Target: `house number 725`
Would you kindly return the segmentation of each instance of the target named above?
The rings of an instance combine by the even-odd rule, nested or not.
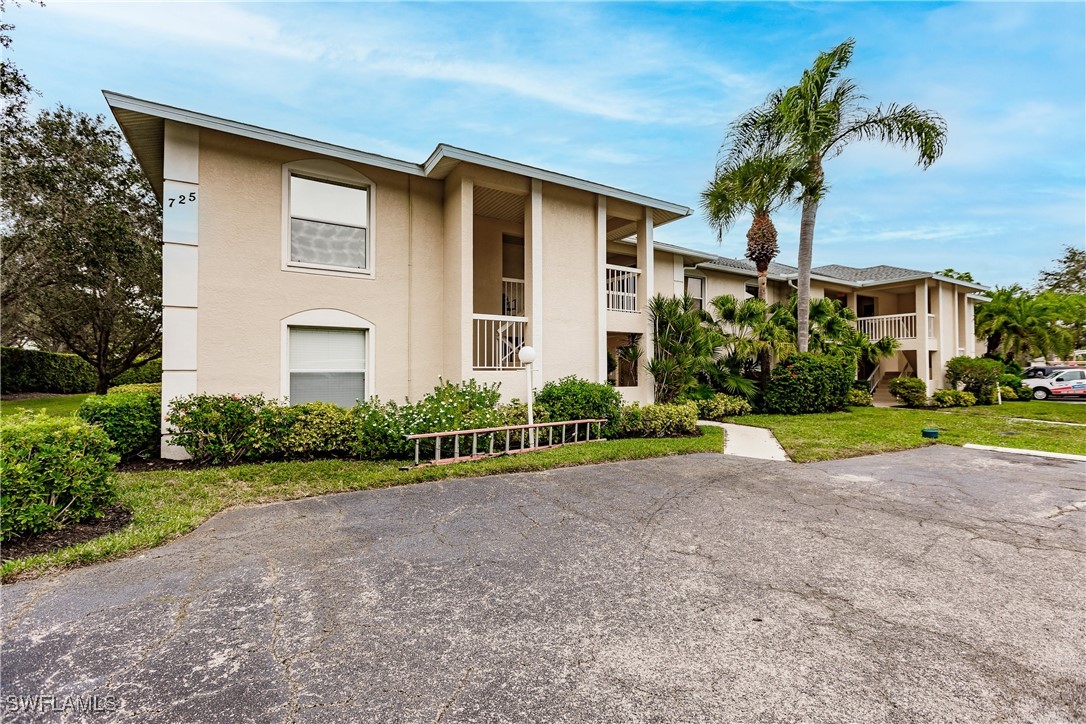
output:
[[[183,193],[175,197],[168,198],[168,207],[174,207],[175,201],[177,205],[184,205],[191,202],[196,202],[197,198],[196,192],[190,192],[188,193]]]

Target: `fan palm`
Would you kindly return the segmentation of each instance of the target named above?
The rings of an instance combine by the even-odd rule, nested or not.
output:
[[[721,348],[724,360],[737,360],[752,369],[757,360],[757,376],[763,388],[767,382],[773,359],[781,357],[794,351],[793,339],[782,313],[782,305],[768,305],[763,298],[751,298],[740,301],[729,295],[723,295],[713,299],[710,304],[715,316],[715,323],[721,331]]]
[[[852,59],[855,41],[849,39],[827,52],[820,53],[810,68],[804,71],[799,83],[785,90],[773,92],[762,105],[743,114],[732,126],[731,153],[734,160],[763,147],[767,137],[779,135],[790,152],[802,159],[803,171],[801,200],[802,208],[798,262],[798,317],[797,344],[800,351],[807,351],[809,346],[810,280],[814,230],[818,207],[827,190],[823,162],[840,154],[852,141],[869,140],[916,148],[918,155],[917,164],[926,169],[942,155],[946,138],[946,123],[939,114],[911,105],[888,104],[869,109],[860,105],[865,99],[854,81],[841,75]]]
[[[977,336],[987,339],[987,352],[989,356],[1002,352],[1022,362],[1027,361],[1034,356],[1065,355],[1071,351],[1075,341],[1068,326],[1062,323],[1064,315],[1060,297],[1051,293],[1031,294],[1016,284],[1009,287],[994,289],[990,294],[990,300],[980,306],[975,316],[975,329]]]
[[[706,374],[715,364],[714,351],[719,342],[719,335],[710,327],[711,317],[698,307],[697,300],[688,295],[681,297],[665,297],[658,294],[649,301],[648,310],[653,326],[654,355],[646,367],[654,379],[654,394],[657,402],[671,402],[698,387],[698,374]]]
[[[707,221],[717,232],[718,242],[743,213],[749,212],[753,218],[747,234],[746,258],[754,263],[758,273],[759,299],[766,299],[767,274],[769,265],[779,252],[777,232],[770,215],[785,204],[794,201],[793,192],[798,183],[798,166],[794,158],[770,149],[760,149],[756,154],[740,158],[728,158],[718,167],[715,177],[701,195],[701,204]]]

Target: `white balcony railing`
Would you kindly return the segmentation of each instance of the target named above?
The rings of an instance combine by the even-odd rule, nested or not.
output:
[[[888,337],[899,339],[915,339],[917,331],[916,318],[915,312],[906,314],[884,315],[856,319],[857,328],[871,339],[876,340]]]
[[[628,312],[635,313],[639,311],[638,304],[638,280],[641,273],[639,269],[608,264],[605,269],[606,275],[605,283],[607,308],[610,311]]]
[[[522,316],[473,314],[474,335],[473,364],[475,370],[504,370],[522,367],[517,354],[520,348],[525,342],[527,318]]]
[[[525,280],[521,279],[502,277],[502,310],[504,315],[515,316],[522,316],[526,314],[525,297]]]

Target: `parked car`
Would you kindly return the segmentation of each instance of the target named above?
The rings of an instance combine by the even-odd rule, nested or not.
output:
[[[1058,370],[1043,378],[1027,378],[1023,380],[1023,385],[1032,388],[1032,398],[1040,400],[1044,400],[1050,397],[1063,398],[1086,396],[1086,370],[1081,369],[1070,369]]]
[[[1075,369],[1077,368],[1066,364],[1053,364],[1051,365],[1034,365],[1026,369],[1023,373],[1023,377],[1027,379],[1040,378],[1046,377],[1054,373],[1070,369]]]

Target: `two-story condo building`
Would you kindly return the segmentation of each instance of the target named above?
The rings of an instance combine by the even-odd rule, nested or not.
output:
[[[163,404],[191,392],[259,394],[294,401],[325,400],[347,405],[370,397],[418,399],[440,379],[501,382],[504,395],[523,398],[527,392],[517,350],[526,343],[536,348],[535,386],[568,375],[615,383],[628,401],[652,401],[652,377],[630,364],[609,371],[608,357],[636,343],[646,359],[652,350],[647,300],[656,294],[690,293],[704,301],[720,294],[747,295],[755,272],[750,264],[654,242],[654,230],[692,213],[683,205],[442,144],[422,163],[398,160],[108,92],[105,99],[163,204]],[[973,354],[972,319],[975,286],[898,268],[818,268],[812,294],[838,297],[861,315],[860,326],[876,337],[889,334],[902,340],[902,353],[883,367],[887,372],[917,375],[937,387],[942,361],[956,353]],[[770,302],[787,294],[795,269],[773,265]],[[164,456],[183,457],[183,451],[164,443]]]

